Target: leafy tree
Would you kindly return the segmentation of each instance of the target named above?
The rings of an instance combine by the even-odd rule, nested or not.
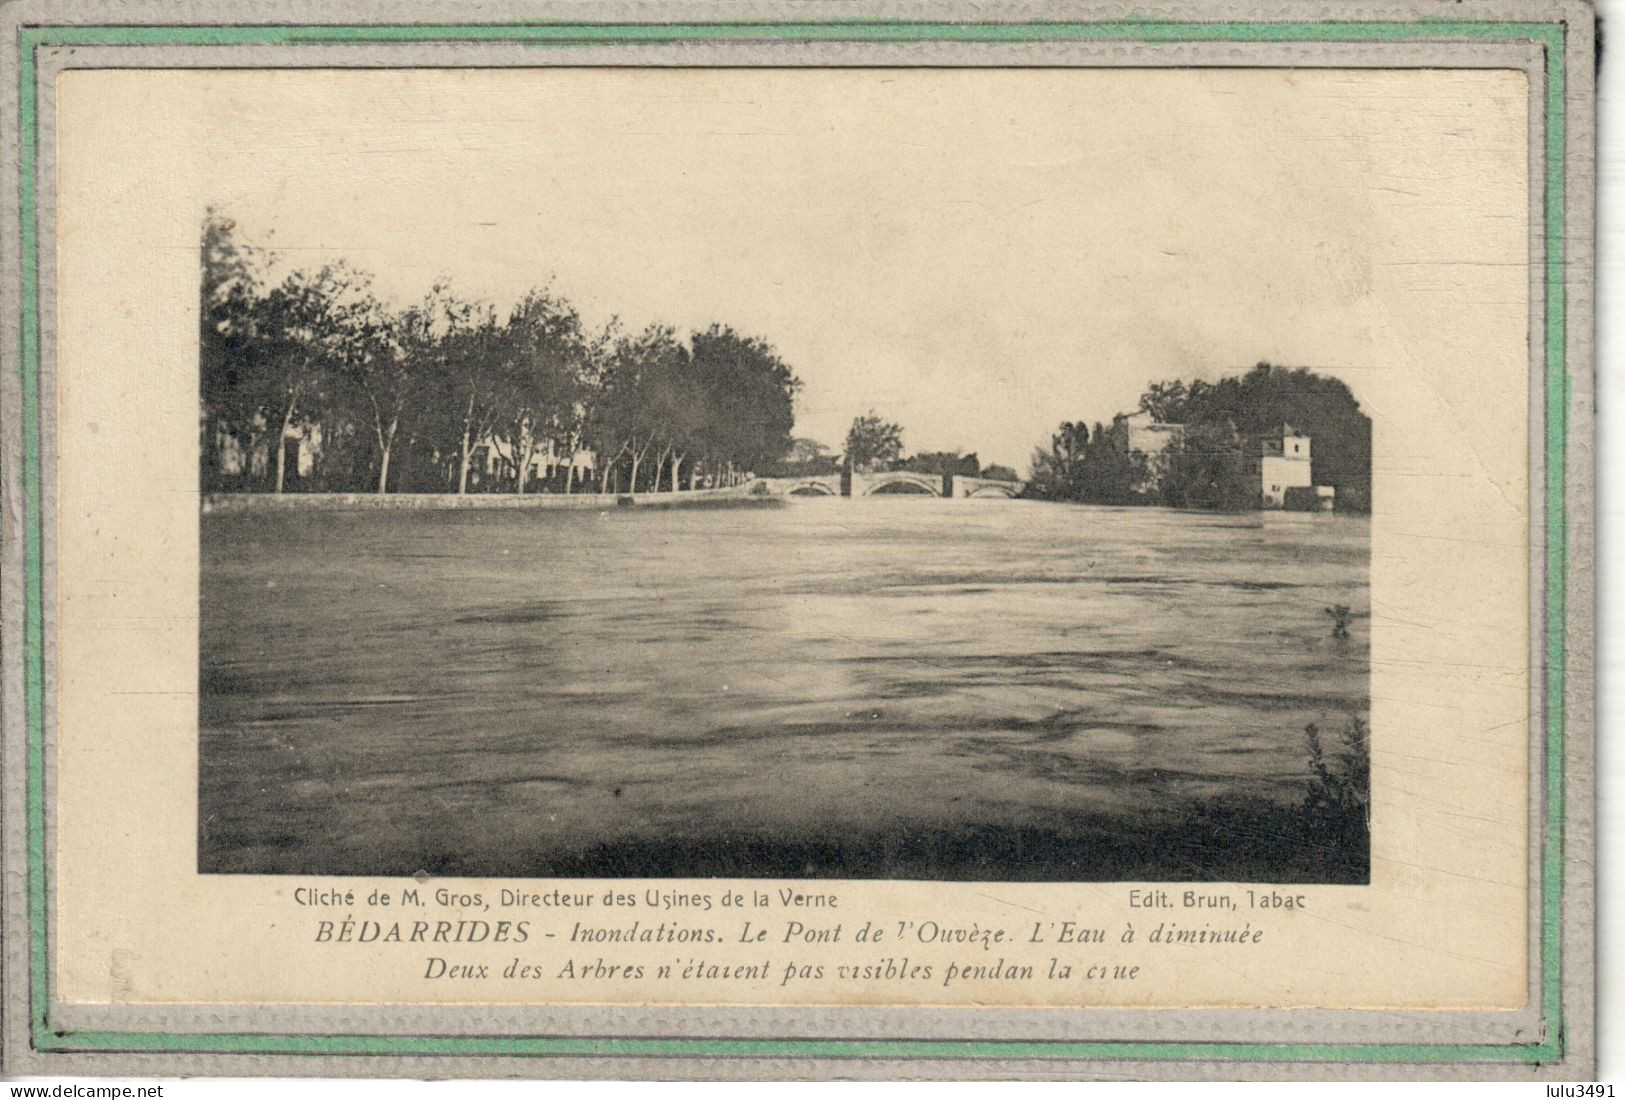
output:
[[[872,411],[854,420],[847,435],[845,445],[845,463],[855,471],[887,470],[900,459],[902,452],[902,428],[895,423],[884,420]]]
[[[621,336],[616,339],[596,405],[591,427],[593,444],[600,457],[601,492],[606,489],[612,469],[625,457],[629,465],[628,491],[637,492],[641,468],[655,446],[667,438],[674,391],[687,360],[687,352],[668,326],[652,325],[634,337]]]
[[[1025,493],[1037,499],[1079,501],[1083,499],[1084,467],[1090,444],[1089,428],[1085,422],[1066,421],[1053,435],[1049,447],[1036,450],[1031,463],[1032,475]]]
[[[1188,425],[1182,437],[1171,444],[1165,453],[1166,466],[1160,486],[1164,502],[1174,507],[1228,510],[1241,510],[1258,507],[1259,487],[1251,469],[1241,436],[1228,425],[1203,422]]]
[[[453,486],[460,496],[468,492],[475,453],[490,436],[506,408],[507,388],[511,380],[509,335],[489,304],[463,300],[443,288],[434,298],[434,336],[426,365],[431,383],[425,394],[427,401],[425,430],[434,444],[434,454],[451,457],[456,471]]]
[[[821,442],[808,438],[797,438],[792,440],[790,449],[785,457],[785,462],[816,465],[832,460],[830,448]]]
[[[992,464],[981,469],[979,476],[985,479],[1009,482],[1017,482],[1021,480],[1019,473],[1013,468],[997,464]]]
[[[1344,382],[1302,368],[1290,369],[1261,362],[1244,375],[1225,377],[1214,383],[1177,381],[1153,384],[1140,402],[1159,421],[1232,428],[1243,440],[1251,441],[1279,433],[1285,425],[1311,437],[1312,478],[1315,484],[1335,486],[1340,507],[1354,505],[1368,507],[1371,479],[1371,423]]]
[[[612,321],[602,332],[592,335],[586,342],[583,349],[584,354],[575,379],[576,398],[567,416],[565,434],[566,454],[564,493],[572,492],[576,472],[575,459],[577,451],[588,444],[588,431],[591,418],[608,373],[616,321]]]
[[[1082,492],[1084,501],[1106,504],[1133,503],[1147,479],[1147,458],[1143,455],[1130,453],[1110,429],[1097,422],[1086,454]]]
[[[710,411],[706,404],[706,396],[696,376],[696,366],[689,350],[679,348],[682,354],[673,360],[674,370],[664,375],[661,384],[655,391],[655,419],[659,427],[656,458],[651,473],[651,490],[660,491],[663,471],[669,472],[669,490],[677,492],[683,467],[691,455],[706,448]],[[690,465],[691,474],[697,469],[698,461]]]
[[[200,368],[202,485],[208,490],[227,487],[227,447],[236,452],[238,488],[246,487],[251,458],[265,432],[265,388],[257,383],[266,366],[262,361],[267,349],[259,331],[258,307],[264,291],[264,253],[238,238],[234,221],[211,209],[204,220],[201,245],[200,330]]]
[[[392,458],[413,398],[424,384],[425,352],[433,339],[429,329],[430,314],[425,307],[415,307],[394,315],[372,300],[364,311],[357,314],[352,335],[353,345],[345,360],[346,373],[361,406],[360,417],[368,423],[375,446],[376,493],[387,493]]]
[[[1065,422],[1053,437],[1048,450],[1041,449],[1033,456],[1033,474],[1025,494],[1036,498],[1102,504],[1123,504],[1132,500],[1145,476],[1145,458],[1127,452],[1103,425],[1096,423],[1092,432],[1084,422]]]
[[[1189,397],[1189,391],[1183,381],[1175,380],[1166,382],[1152,383],[1140,398],[1139,406],[1142,411],[1150,413],[1154,421],[1160,423],[1183,423],[1186,403]]]
[[[315,273],[293,272],[259,302],[260,325],[257,335],[264,340],[265,359],[258,379],[264,407],[271,415],[275,467],[274,492],[283,493],[287,481],[285,437],[296,424],[315,421],[312,415],[335,379],[358,349],[357,330],[372,307],[365,276],[341,263],[326,265]]]
[[[730,479],[738,472],[758,470],[782,457],[791,446],[794,421],[794,397],[802,384],[772,345],[759,338],[742,335],[726,325],[712,325],[704,332],[691,335],[692,360],[703,407],[703,429],[695,434],[693,445]]]
[[[762,476],[779,477],[809,477],[833,475],[840,470],[840,457],[832,453],[830,448],[818,441],[805,438],[793,439],[788,453],[779,460],[763,464],[756,472]]]
[[[978,456],[974,453],[966,455],[956,451],[924,452],[909,457],[900,464],[902,469],[922,473],[938,474],[947,477],[958,475],[974,477],[980,475],[980,464]]]
[[[531,465],[538,450],[546,445],[568,448],[573,473],[576,411],[582,396],[582,382],[591,353],[590,342],[574,305],[546,291],[533,290],[514,307],[504,334],[502,366],[506,373],[500,393],[498,422],[507,447],[516,493],[524,493]]]

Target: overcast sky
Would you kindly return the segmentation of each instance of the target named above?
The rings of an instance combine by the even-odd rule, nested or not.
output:
[[[1156,378],[1220,376],[1264,359],[1341,376],[1368,405],[1370,372],[1398,368],[1431,337],[1426,310],[1449,311],[1448,265],[1475,262],[1485,208],[1507,232],[1523,233],[1522,167],[1525,88],[1520,74],[1216,70],[540,70],[499,72],[181,74],[201,190],[256,240],[302,264],[343,257],[373,272],[387,298],[410,301],[443,274],[463,293],[509,303],[526,287],[551,281],[597,325],[617,313],[630,328],[661,320],[689,330],[718,321],[772,341],[804,382],[796,431],[838,449],[851,418],[872,409],[903,424],[908,450],[960,448],[1021,469],[1061,419],[1109,420]],[[1451,223],[1465,195],[1495,177],[1497,191],[1474,199],[1475,222]]]

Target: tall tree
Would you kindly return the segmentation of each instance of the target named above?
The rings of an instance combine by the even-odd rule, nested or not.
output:
[[[506,332],[489,304],[464,300],[446,292],[439,300],[438,336],[432,362],[436,381],[433,412],[438,452],[450,454],[455,462],[455,493],[467,495],[475,453],[492,439],[493,430],[505,407],[504,400],[509,382],[509,345]]]
[[[265,388],[258,384],[265,347],[261,336],[259,307],[264,288],[266,258],[263,252],[239,239],[233,220],[211,208],[204,220],[201,244],[200,343],[200,381],[202,486],[207,489],[227,488],[226,448],[234,450],[236,487],[243,488],[250,471],[250,460],[265,431]]]
[[[409,416],[414,412],[411,401],[429,388],[439,335],[435,328],[440,309],[437,300],[446,293],[444,285],[436,285],[422,301],[394,315],[378,307],[364,318],[362,343],[351,363],[351,377],[360,393],[376,446],[376,493],[387,493],[394,454]]]
[[[1150,413],[1154,421],[1160,423],[1183,423],[1186,402],[1189,396],[1189,390],[1183,381],[1175,379],[1167,382],[1152,383],[1140,397],[1139,404],[1141,411]]]
[[[698,415],[692,408],[688,449],[727,473],[760,470],[783,456],[791,447],[795,397],[802,384],[772,345],[761,339],[740,334],[728,326],[714,325],[691,336],[692,378],[697,389]]]
[[[565,418],[563,435],[565,442],[565,470],[564,493],[572,493],[576,474],[576,454],[589,444],[590,428],[609,368],[617,322],[613,320],[599,333],[584,333],[582,353],[574,378],[574,398]]]
[[[577,311],[570,303],[546,290],[533,290],[516,305],[507,324],[503,362],[506,375],[499,425],[512,462],[515,492],[524,494],[533,459],[541,448],[568,447],[573,461],[573,424],[589,353],[589,343]]]
[[[867,414],[854,419],[845,440],[845,461],[854,471],[867,471],[888,468],[900,459],[903,445],[901,425],[884,420],[872,410]]]
[[[1049,447],[1037,449],[1031,461],[1032,474],[1027,491],[1028,495],[1041,499],[1078,501],[1083,499],[1083,488],[1085,480],[1085,465],[1090,445],[1090,435],[1087,423],[1067,421],[1053,434]]]
[[[1080,499],[1091,503],[1108,504],[1123,504],[1132,502],[1147,478],[1147,456],[1130,453],[1108,428],[1097,422],[1085,454]]]
[[[259,312],[263,318],[259,332],[270,355],[261,378],[271,419],[275,472],[273,492],[283,493],[287,478],[287,437],[297,424],[315,420],[311,414],[355,350],[357,322],[371,309],[366,277],[343,263],[328,264],[313,274],[297,270],[288,276],[261,301]]]
[[[678,385],[688,354],[668,326],[653,325],[633,337],[622,336],[616,341],[598,397],[592,427],[594,446],[602,461],[601,488],[606,485],[611,470],[624,456],[629,466],[628,492],[637,492],[641,472],[652,451],[668,437],[672,389]]]

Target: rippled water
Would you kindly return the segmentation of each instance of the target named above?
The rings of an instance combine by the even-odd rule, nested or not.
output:
[[[895,498],[793,499],[776,508],[606,511],[321,512],[203,517],[200,863],[205,870],[302,873],[693,874],[809,873],[914,877],[1090,877],[1090,844],[1114,845],[1213,799],[1282,806],[1301,800],[1309,774],[1304,724],[1336,727],[1367,708],[1368,523],[1338,515],[1219,515],[1002,501]],[[1353,607],[1352,638],[1333,639],[1327,606]]]

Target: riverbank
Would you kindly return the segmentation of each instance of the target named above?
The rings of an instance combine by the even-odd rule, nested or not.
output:
[[[751,483],[734,487],[627,494],[606,493],[464,494],[440,493],[251,493],[203,494],[202,511],[206,514],[227,514],[339,510],[567,509],[572,510],[602,510],[621,507],[759,506],[777,501],[751,493]]]

